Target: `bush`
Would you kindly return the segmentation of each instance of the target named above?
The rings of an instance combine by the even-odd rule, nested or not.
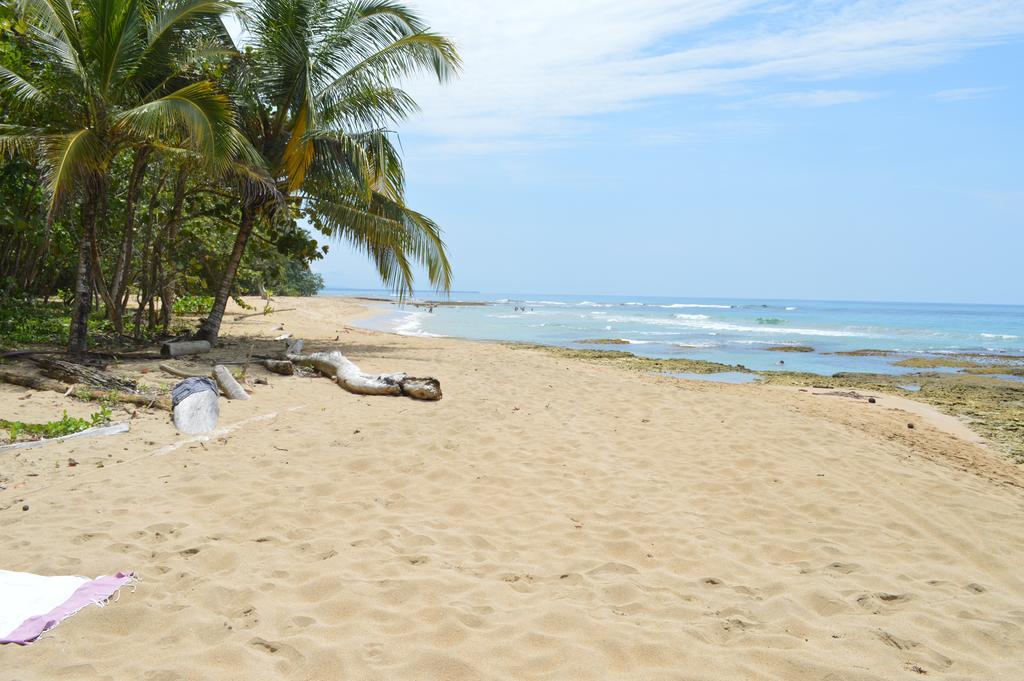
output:
[[[214,301],[213,296],[204,296],[188,295],[177,299],[174,303],[173,308],[174,315],[191,315],[206,314],[212,308]]]

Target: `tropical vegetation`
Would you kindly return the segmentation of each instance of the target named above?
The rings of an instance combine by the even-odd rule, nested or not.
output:
[[[394,128],[417,107],[401,86],[406,77],[425,73],[444,83],[458,71],[460,61],[450,40],[431,31],[411,9],[390,0],[255,0],[238,6],[227,0],[20,0],[0,5],[0,308],[13,311],[15,298],[68,308],[68,351],[83,353],[98,318],[114,337],[141,339],[172,333],[175,310],[193,309],[197,300],[210,304],[194,336],[215,341],[230,297],[269,290],[282,295],[311,295],[324,284],[309,266],[338,240],[371,258],[384,284],[403,296],[412,292],[418,270],[439,291],[450,287],[451,269],[438,224],[406,204],[404,173]],[[175,305],[184,296],[192,305]]]

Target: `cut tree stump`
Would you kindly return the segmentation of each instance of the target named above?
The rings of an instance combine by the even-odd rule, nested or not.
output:
[[[235,400],[249,400],[250,396],[246,393],[244,389],[236,380],[225,366],[221,365],[217,365],[213,367],[213,377],[220,389],[228,399]]]
[[[167,342],[162,344],[160,352],[162,357],[174,357],[201,354],[210,352],[211,346],[208,341],[201,340],[199,341],[189,341]]]
[[[315,368],[319,372],[331,378],[349,392],[362,395],[404,395],[415,399],[434,401],[441,399],[442,395],[439,380],[432,378],[422,378],[410,377],[403,373],[385,374],[369,374],[361,372],[358,367],[338,351],[312,353],[308,355],[289,354],[287,358],[294,363]]]
[[[0,382],[5,382],[37,390],[46,390],[70,395],[80,399],[99,401],[109,399],[119,402],[171,410],[171,402],[167,397],[144,394],[137,394],[114,391],[108,391],[86,386],[75,385],[70,387],[66,384],[56,380],[37,376],[30,376],[0,369]]]
[[[208,377],[190,377],[177,384],[172,390],[173,402],[173,421],[177,429],[188,434],[200,434],[212,432],[216,427],[219,416],[219,398],[214,381]]]

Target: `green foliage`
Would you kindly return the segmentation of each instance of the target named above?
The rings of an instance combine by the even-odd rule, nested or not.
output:
[[[173,310],[176,315],[191,315],[204,314],[208,312],[213,303],[213,296],[187,295],[175,300]]]
[[[70,417],[65,410],[60,420],[43,423],[30,423],[0,419],[0,429],[7,429],[10,442],[18,441],[19,437],[24,440],[32,440],[61,437],[73,434],[93,427],[108,424],[111,420],[111,410],[105,405],[87,419]]]
[[[324,281],[309,266],[327,252],[326,239],[343,240],[371,258],[386,285],[408,294],[415,268],[422,266],[435,288],[450,286],[450,267],[437,224],[405,205],[405,178],[394,129],[417,105],[398,85],[407,74],[430,73],[443,82],[455,74],[460,63],[451,41],[431,31],[418,15],[395,0],[253,0],[245,5],[249,41],[244,49],[235,48],[220,19],[233,5],[221,0],[145,3],[129,0],[88,3],[35,0],[0,4],[0,302],[0,344],[68,342],[71,309],[8,305],[8,301],[55,295],[80,311],[92,292],[90,331],[148,339],[176,328],[170,313],[206,315],[196,301],[220,291],[239,229],[241,206],[254,206],[258,215],[230,288],[232,294],[316,295]],[[95,232],[91,278],[75,296],[82,233]]]
[[[67,342],[71,315],[71,309],[63,303],[54,302],[9,301],[0,308],[0,346],[42,345],[63,344]],[[111,333],[113,329],[109,322],[97,315],[90,324],[97,333]]]

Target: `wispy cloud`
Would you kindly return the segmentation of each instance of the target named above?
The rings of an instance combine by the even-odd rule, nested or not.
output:
[[[943,90],[933,93],[932,98],[941,101],[949,102],[958,101],[981,99],[989,97],[992,93],[1006,89],[1002,87],[969,87],[963,88]]]
[[[455,37],[465,61],[464,75],[444,89],[420,81],[410,86],[424,111],[408,129],[433,138],[443,147],[480,151],[537,142],[538,138],[572,139],[578,122],[594,115],[637,108],[659,98],[684,95],[716,95],[732,101],[751,101],[751,92],[784,91],[759,98],[767,106],[821,106],[865,100],[871,93],[841,88],[791,92],[795,83],[832,81],[918,68],[954,58],[964,51],[1024,36],[1024,4],[1017,0],[805,0],[647,0],[638,3],[619,0],[475,0],[413,0],[434,28]]]
[[[785,92],[757,97],[728,104],[726,108],[785,108],[790,107],[809,108],[826,107],[847,104],[857,103],[878,97],[878,93],[865,91],[851,90],[814,90],[799,92]]]

